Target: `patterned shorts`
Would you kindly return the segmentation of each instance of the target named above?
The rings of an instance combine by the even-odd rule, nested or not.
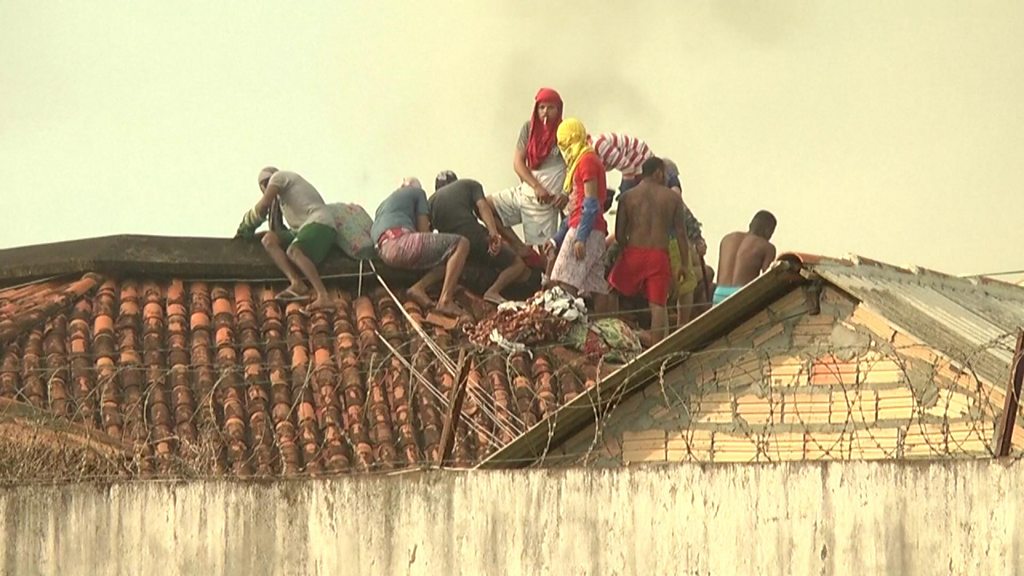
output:
[[[409,231],[399,236],[382,241],[378,247],[378,253],[382,261],[389,266],[402,269],[422,270],[431,269],[444,264],[455,249],[462,236],[453,234],[427,233]]]
[[[592,231],[587,240],[584,260],[577,259],[574,252],[576,229],[570,227],[557,256],[552,270],[551,279],[556,282],[562,283],[573,287],[580,293],[609,294],[609,286],[605,277],[605,267],[603,258],[605,250],[605,233],[598,231]]]
[[[509,189],[503,190],[488,196],[498,216],[506,226],[510,227],[521,224],[525,243],[529,245],[540,245],[553,237],[559,226],[559,211],[551,205],[542,204],[536,199],[533,189],[524,183]]]

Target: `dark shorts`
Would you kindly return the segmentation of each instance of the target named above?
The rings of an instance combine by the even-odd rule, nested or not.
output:
[[[293,244],[297,247],[315,264],[320,264],[327,256],[336,243],[337,237],[337,231],[333,227],[317,223],[306,223],[297,232],[293,230],[285,230],[276,232],[283,248]]]
[[[470,249],[468,261],[475,265],[485,267],[495,267],[503,269],[513,265],[516,259],[516,255],[508,246],[503,244],[501,249],[497,255],[492,256],[488,253],[489,241],[489,236],[486,228],[482,226],[463,228],[457,233],[467,238],[470,244]]]

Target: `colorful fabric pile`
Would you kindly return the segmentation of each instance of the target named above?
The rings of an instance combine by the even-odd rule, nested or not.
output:
[[[573,297],[559,287],[553,287],[538,294],[524,302],[507,302],[500,305],[495,315],[467,328],[470,340],[479,346],[486,347],[496,345],[508,351],[519,352],[525,351],[531,346],[546,343],[561,341],[570,326],[577,323],[586,324],[587,312],[582,299]]]
[[[582,299],[573,297],[559,287],[554,287],[538,294],[524,302],[507,302],[500,305],[494,315],[466,329],[471,341],[482,348],[496,345],[509,352],[525,352],[534,346],[555,343],[559,343],[577,350],[592,358],[602,358],[611,362],[627,362],[641,352],[641,344],[635,331],[623,321],[613,318],[604,318],[588,322],[587,311]]]
[[[643,350],[638,335],[629,325],[619,319],[611,318],[603,318],[587,323],[580,323],[572,326],[567,335],[567,345],[582,352],[590,358],[603,358],[606,362],[621,363],[629,362]]]

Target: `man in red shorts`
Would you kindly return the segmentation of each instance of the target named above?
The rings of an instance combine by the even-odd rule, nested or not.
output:
[[[684,207],[681,197],[666,185],[665,164],[660,158],[652,157],[642,164],[642,181],[621,197],[616,218],[616,240],[623,249],[609,276],[609,283],[620,294],[627,296],[645,295],[651,307],[651,332],[655,341],[663,339],[668,334],[668,316],[666,307],[673,279],[668,250],[670,231],[673,231],[683,261],[682,274],[690,274],[689,251],[684,215]]]

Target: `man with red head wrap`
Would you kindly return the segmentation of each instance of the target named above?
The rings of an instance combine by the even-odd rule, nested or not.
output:
[[[560,211],[565,205],[568,198],[562,191],[566,167],[558,148],[556,138],[557,130],[562,118],[563,105],[560,95],[553,89],[541,88],[536,95],[532,117],[522,127],[514,152],[513,166],[522,183],[487,197],[506,228],[522,224],[525,244],[508,229],[503,232],[506,238],[522,257],[529,252],[529,245],[542,245],[555,234],[558,228]]]

